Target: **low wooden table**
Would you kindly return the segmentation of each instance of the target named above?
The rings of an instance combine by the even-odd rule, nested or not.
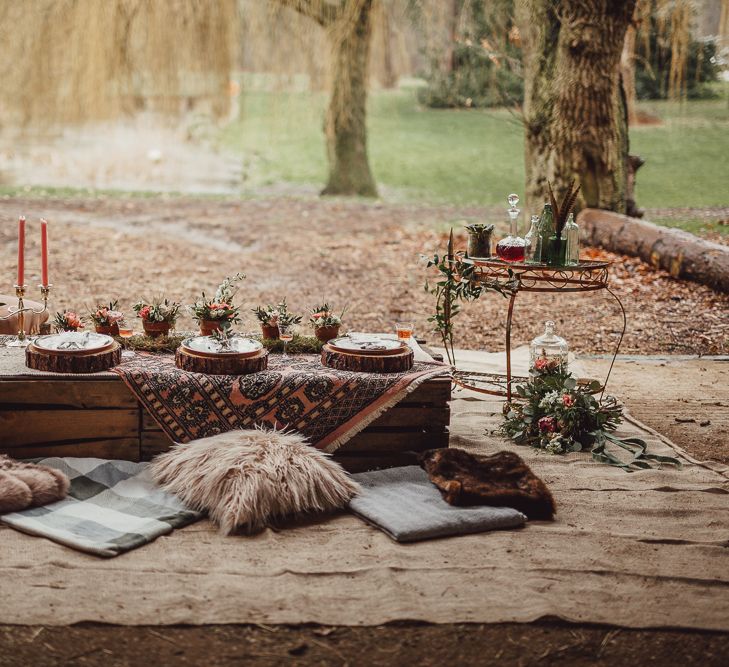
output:
[[[109,458],[135,461],[147,460],[170,447],[172,443],[119,377],[111,373],[89,375],[49,377],[20,374],[4,371],[0,356],[0,452],[19,458],[62,456]],[[451,381],[446,377],[428,380],[336,451],[335,458],[351,472],[414,463],[418,452],[433,448],[448,446],[450,415]]]

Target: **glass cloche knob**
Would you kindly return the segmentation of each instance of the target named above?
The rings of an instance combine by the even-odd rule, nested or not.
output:
[[[519,198],[517,194],[513,193],[509,195],[507,200],[509,204],[512,208],[516,206],[519,202]]]

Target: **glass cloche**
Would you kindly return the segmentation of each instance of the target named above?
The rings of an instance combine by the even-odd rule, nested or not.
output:
[[[568,368],[568,362],[569,346],[565,339],[555,334],[553,321],[546,321],[544,334],[533,339],[530,345],[530,374],[535,375],[541,375],[559,372],[566,372]]]

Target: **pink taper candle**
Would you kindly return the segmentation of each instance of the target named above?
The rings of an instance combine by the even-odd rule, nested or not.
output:
[[[41,259],[42,263],[41,270],[41,281],[43,286],[47,286],[49,284],[48,279],[48,258],[47,235],[47,228],[48,224],[45,219],[41,219]]]
[[[24,285],[24,261],[25,239],[25,223],[26,221],[24,216],[20,216],[18,224],[18,262],[17,285],[22,286]]]

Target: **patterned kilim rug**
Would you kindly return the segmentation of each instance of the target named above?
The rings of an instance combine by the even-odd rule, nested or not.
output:
[[[279,428],[291,428],[302,433],[318,448],[328,452],[334,451],[427,379],[448,373],[448,366],[437,362],[416,362],[409,372],[383,374],[340,371],[323,367],[318,357],[313,355],[300,355],[283,362],[279,355],[270,355],[268,371],[243,376],[205,375],[179,370],[170,355],[139,354],[114,369],[170,438],[182,443],[238,428],[250,428],[257,425]]]

